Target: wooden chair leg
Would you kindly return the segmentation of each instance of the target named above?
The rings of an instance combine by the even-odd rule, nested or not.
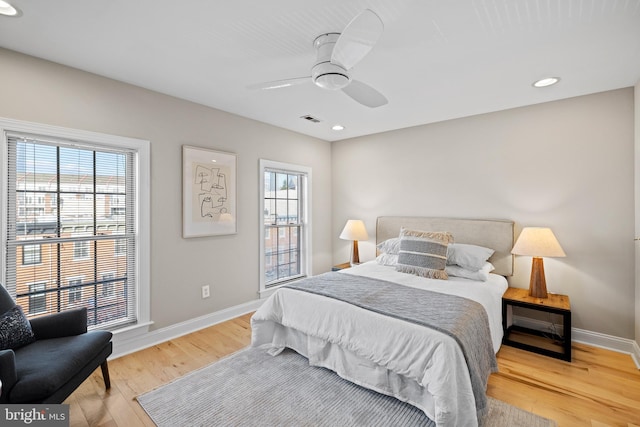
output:
[[[106,389],[110,389],[111,386],[107,360],[105,360],[101,365],[101,369]]]

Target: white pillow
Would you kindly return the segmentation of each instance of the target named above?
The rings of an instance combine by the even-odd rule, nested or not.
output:
[[[445,267],[445,271],[448,275],[453,276],[460,277],[483,282],[487,281],[489,277],[489,273],[495,269],[493,265],[489,262],[485,262],[484,266],[478,270],[472,270],[466,269],[457,265],[448,265]]]
[[[382,253],[397,255],[399,253],[400,245],[400,237],[392,238],[386,240],[382,242],[377,245],[377,249]]]
[[[452,243],[447,247],[447,265],[457,265],[469,270],[475,271],[481,269],[495,251],[492,249],[470,244]]]
[[[385,253],[383,253],[376,257],[376,261],[381,265],[390,266],[395,266],[397,263],[398,259],[398,255],[391,254]]]

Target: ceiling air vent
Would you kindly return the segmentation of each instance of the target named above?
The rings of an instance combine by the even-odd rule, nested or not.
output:
[[[306,115],[299,117],[310,122],[315,123],[320,123],[318,122],[322,121],[310,115]]]

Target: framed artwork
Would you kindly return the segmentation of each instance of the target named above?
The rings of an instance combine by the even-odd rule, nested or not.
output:
[[[237,230],[236,193],[236,154],[183,145],[182,149],[183,171],[183,238],[236,234]]]

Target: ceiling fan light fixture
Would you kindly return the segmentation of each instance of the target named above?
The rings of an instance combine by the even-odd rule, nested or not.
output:
[[[555,84],[559,82],[561,78],[557,77],[548,77],[538,80],[533,83],[533,86],[537,88],[547,87]]]
[[[349,84],[349,78],[342,74],[329,73],[331,74],[324,74],[317,77],[314,81],[316,85],[324,89],[333,90],[337,90],[341,89]]]
[[[0,15],[2,15],[10,17],[17,17],[21,15],[21,13],[17,8],[13,6],[9,3],[3,0],[0,0]]]
[[[323,62],[315,65],[312,69],[312,78],[314,83],[318,86],[324,89],[337,90],[344,88],[349,84],[351,80],[348,72],[340,66],[329,62]]]

